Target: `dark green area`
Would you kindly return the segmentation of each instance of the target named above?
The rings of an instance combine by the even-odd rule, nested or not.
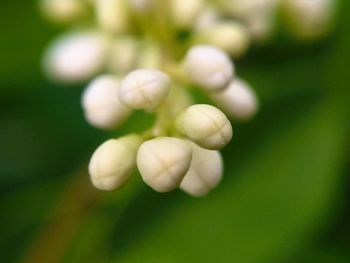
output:
[[[59,32],[38,16],[35,2],[2,0],[0,6],[1,35],[0,42],[0,262],[56,262],[175,262],[306,263],[350,263],[350,205],[349,200],[350,120],[350,32],[349,1],[343,1],[337,28],[329,38],[316,44],[300,45],[281,35],[275,43],[263,48],[255,48],[245,59],[237,62],[238,73],[252,83],[261,99],[261,112],[250,124],[234,124],[235,136],[233,141],[223,152],[225,160],[225,177],[221,185],[207,197],[198,199],[191,198],[179,191],[168,194],[157,194],[141,183],[136,174],[133,181],[121,191],[113,193],[99,193],[90,187],[86,167],[91,153],[101,142],[113,135],[93,129],[84,121],[80,105],[81,87],[62,87],[51,84],[41,75],[40,60],[44,47]],[[135,115],[119,133],[138,129],[143,116]]]

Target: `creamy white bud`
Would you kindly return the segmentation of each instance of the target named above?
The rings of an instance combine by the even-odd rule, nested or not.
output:
[[[130,37],[119,37],[111,46],[111,52],[108,59],[109,61],[109,69],[113,72],[118,74],[127,72],[135,68],[136,68],[139,54],[138,53],[139,49],[139,45],[138,40]]]
[[[107,129],[116,128],[125,121],[130,114],[130,109],[120,102],[118,95],[118,91],[120,83],[118,79],[111,75],[104,75],[97,78],[91,82],[84,92],[82,98],[82,104],[84,111],[85,117],[90,124],[99,128]]]
[[[55,23],[61,24],[65,24],[70,23],[79,19],[83,17],[87,14],[87,10],[86,6],[82,1],[78,0],[40,0],[40,7],[42,12],[46,18]]]
[[[328,32],[332,25],[332,20],[334,16],[336,10],[337,0],[284,0],[284,8],[290,28],[294,34],[296,36],[302,39],[313,39],[318,38],[323,36]]]
[[[234,68],[233,64],[230,60],[229,56],[224,52],[216,47],[203,45],[199,45],[194,47],[190,49],[186,56],[185,61],[185,68],[187,76],[193,83],[208,91],[224,89],[232,79],[234,75]]]
[[[160,137],[144,142],[140,147],[137,154],[137,166],[144,181],[147,184],[155,190],[159,192],[168,192],[178,188],[184,176],[189,169],[192,157],[192,149],[189,143],[181,139],[169,137]]]
[[[191,27],[200,13],[203,7],[203,0],[170,0],[170,16],[173,23],[177,26],[181,28],[187,28]]]
[[[153,110],[157,108],[164,101],[168,94],[170,89],[170,79],[167,74],[157,70],[135,70],[127,75],[122,81],[121,85],[119,89],[119,97],[122,102],[129,107],[134,109],[138,109]]]
[[[252,118],[256,113],[258,109],[258,104],[256,95],[252,88],[246,82],[239,78],[235,78],[226,89],[220,92],[214,92],[210,94],[219,107],[230,116],[234,118],[242,120],[246,120]]]
[[[239,0],[220,0],[224,5],[226,11],[232,15],[239,18],[245,22],[253,39],[258,42],[263,43],[269,40],[272,36],[274,31],[275,25],[276,14],[280,0],[247,0],[243,1]]]
[[[145,40],[142,44],[138,59],[138,67],[144,69],[158,69],[162,67],[163,57],[162,53],[161,48],[158,43],[150,40]]]
[[[245,54],[250,44],[250,38],[248,30],[242,23],[234,22],[220,22],[205,29],[199,32],[196,37],[199,43],[209,44],[217,47],[223,50],[229,54],[234,58],[239,57]]]
[[[136,158],[137,150],[142,141],[140,137],[135,135],[130,135],[116,139],[112,139],[107,141],[100,146],[98,148],[94,153],[90,161],[89,167],[90,179],[95,187],[101,190],[109,191],[117,189],[123,186],[129,179],[136,165]]]
[[[204,149],[193,143],[191,143],[193,151],[192,159],[190,168],[180,185],[180,188],[185,192],[193,196],[199,197],[207,194],[214,188],[218,185],[221,180],[223,173],[223,163],[222,158],[220,152],[211,150]]]
[[[203,10],[198,16],[194,24],[194,29],[197,31],[205,30],[210,27],[214,26],[215,24],[219,22],[220,18],[220,14],[219,14],[217,9],[209,5],[208,5],[204,7]]]
[[[100,34],[93,32],[72,32],[64,35],[54,41],[49,47],[44,57],[44,68],[48,76],[52,79],[60,82],[69,83],[80,83],[89,80],[101,71],[105,65],[106,61],[106,57],[108,50],[108,41]]]
[[[128,20],[127,9],[124,0],[99,0],[95,2],[96,6],[96,10],[97,20],[101,28],[108,32],[115,33],[121,33],[126,31],[129,23]]]
[[[215,107],[205,104],[197,104],[190,107],[183,112],[178,118],[176,122],[176,126],[177,130],[199,145],[204,148],[214,150],[218,150],[222,148],[231,140],[232,136],[232,127],[230,122],[225,115],[225,114]]]

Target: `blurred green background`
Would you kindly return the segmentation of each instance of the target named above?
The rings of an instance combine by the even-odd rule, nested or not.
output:
[[[238,73],[252,83],[261,99],[261,112],[250,124],[234,124],[235,136],[233,141],[223,152],[225,160],[225,177],[221,185],[207,197],[198,199],[189,197],[179,191],[168,194],[157,194],[144,185],[135,174],[133,181],[119,192],[101,193],[91,188],[86,169],[89,158],[94,149],[106,139],[117,134],[110,134],[93,129],[84,121],[80,105],[81,87],[65,87],[54,85],[44,78],[40,65],[43,48],[61,30],[51,26],[38,15],[35,1],[1,0],[0,7],[0,234],[0,262],[50,263],[61,262],[235,262],[243,263],[350,262],[350,135],[350,15],[350,1],[342,1],[337,27],[327,40],[311,44],[300,44],[281,34],[274,43],[266,47],[253,49],[246,58],[237,62]],[[135,116],[120,133],[140,127],[138,121],[141,117]]]

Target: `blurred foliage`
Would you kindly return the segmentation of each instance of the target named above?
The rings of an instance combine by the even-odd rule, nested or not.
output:
[[[79,104],[82,87],[63,87],[52,85],[41,75],[40,58],[45,45],[58,33],[37,15],[36,2],[2,0],[0,4],[1,29],[0,62],[0,232],[1,262],[232,262],[249,263],[330,262],[335,263],[350,262],[349,169],[350,91],[349,87],[350,33],[349,1],[343,1],[337,29],[328,39],[320,43],[303,45],[291,41],[288,36],[280,35],[277,42],[267,47],[255,48],[246,59],[237,62],[239,74],[253,84],[261,98],[261,114],[250,124],[235,124],[235,141],[224,150],[226,168],[224,180],[218,189],[205,198],[194,199],[178,191],[168,194],[155,193],[142,184],[136,175],[131,183],[119,192],[99,193],[90,186],[86,170],[87,162],[93,150],[105,139],[116,135],[95,130],[85,123]],[[145,117],[136,114],[126,129],[140,128]]]

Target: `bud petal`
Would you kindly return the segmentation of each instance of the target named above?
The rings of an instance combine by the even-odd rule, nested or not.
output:
[[[196,197],[203,196],[207,194],[214,188],[218,185],[221,180],[223,172],[223,163],[222,158],[220,152],[211,150],[204,149],[192,143],[193,152],[191,164],[190,168],[186,175],[181,183],[180,188],[185,192],[191,195]]]
[[[137,149],[141,143],[141,137],[134,135],[130,135],[117,139],[112,139],[105,142],[94,152],[89,165],[89,171],[91,180],[94,186],[99,189],[109,191],[122,187],[130,177],[135,166],[136,162],[136,155]]]
[[[92,32],[76,32],[74,33],[70,33],[62,36],[50,45],[44,58],[44,67],[49,77],[55,80],[67,83],[78,83],[83,82],[91,78],[104,68],[106,60],[106,56],[108,49],[108,42],[100,34]]]
[[[189,144],[185,141],[177,138],[165,137],[158,137],[158,138],[147,141],[142,144],[137,154],[137,165],[141,175],[146,184],[147,184],[155,190],[159,192],[167,192],[176,189],[180,184],[183,178],[190,166],[192,155],[192,150]]]
[[[153,110],[157,108],[164,101],[168,94],[170,89],[170,78],[164,73],[160,71],[156,70],[135,70],[127,75],[122,81],[119,91],[119,97],[122,102],[129,107],[134,109],[138,109]]]
[[[209,91],[214,90],[219,90],[225,88],[228,83],[232,80],[234,72],[234,68],[232,64],[228,55],[219,49],[211,46],[199,45],[201,46],[196,46],[190,49],[186,56],[185,61],[185,68],[189,79],[202,88]]]
[[[222,148],[231,140],[232,136],[232,127],[229,120],[227,118],[219,109],[210,105],[202,104],[198,104],[190,107],[179,116],[176,123],[176,126],[178,130],[200,146],[207,149],[217,150]]]
[[[237,78],[231,82],[227,89],[220,92],[211,93],[211,97],[215,100],[219,107],[221,108],[228,114],[234,118],[242,120],[246,120],[252,118],[256,113],[258,109],[258,104],[257,99],[255,93],[249,85],[241,79]]]
[[[82,99],[82,104],[85,114],[87,121],[94,126],[101,128],[107,129],[114,128],[120,125],[128,117],[130,113],[130,109],[120,102],[117,93],[118,93],[119,83],[118,79],[110,75],[105,75],[99,77],[92,82],[90,84],[84,92]]]
[[[215,46],[220,48],[229,54],[234,58],[242,56],[247,50],[249,46],[250,42],[249,37],[249,33],[246,27],[241,24],[237,22],[220,22],[206,29],[199,32],[197,37],[198,41]]]

